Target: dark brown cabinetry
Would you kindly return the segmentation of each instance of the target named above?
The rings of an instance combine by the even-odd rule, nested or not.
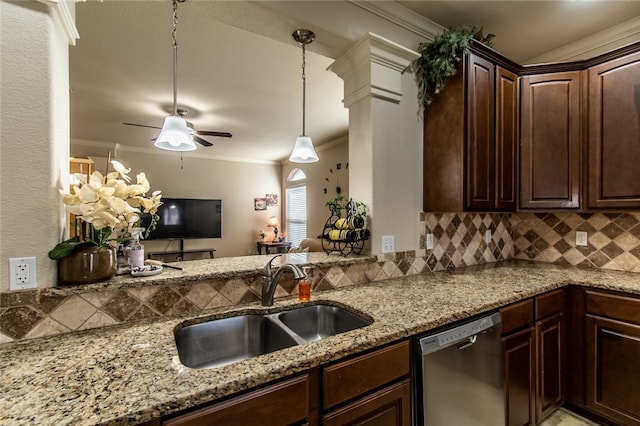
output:
[[[503,336],[502,340],[503,352],[505,398],[505,425],[512,426],[535,425],[534,409],[535,395],[535,332],[533,324],[533,298],[501,309],[503,328]]]
[[[588,72],[589,101],[588,120],[589,129],[588,148],[589,165],[588,208],[636,208],[640,206],[640,172],[638,167],[640,160],[640,51],[590,68]]]
[[[552,413],[565,401],[565,361],[564,338],[565,294],[564,290],[558,290],[535,297],[535,311],[536,373],[536,421],[539,422]]]
[[[410,349],[409,341],[405,340],[361,355],[301,374],[247,393],[175,416],[149,423],[151,425],[182,426],[215,425],[263,426],[274,425],[318,425],[337,426],[357,423],[361,425],[410,426],[411,420]]]
[[[640,300],[624,296],[590,291],[586,291],[585,299],[586,313],[585,327],[586,371],[586,408],[622,425],[640,425],[640,395],[638,388],[640,381]]]
[[[581,150],[581,110],[581,95],[582,75],[580,71],[570,71],[527,76],[522,77],[521,114],[520,179],[520,209],[580,208]]]
[[[517,65],[500,56],[490,49],[474,43],[472,53],[465,55],[459,66],[459,72],[448,81],[445,90],[425,109],[424,130],[424,211],[499,210],[514,210],[516,206],[516,177],[518,122],[518,90]]]
[[[564,315],[565,297],[564,290],[556,290],[506,307],[501,310],[503,326],[503,348],[506,424],[510,426],[535,425],[558,408],[565,400],[564,345]]]
[[[323,368],[323,407],[326,412],[323,416],[323,425],[334,426],[351,424],[368,425],[409,426],[411,422],[411,401],[409,376],[410,370],[410,358],[409,341],[400,343],[348,360]]]
[[[299,424],[306,422],[310,411],[310,402],[309,375],[305,374],[258,390],[175,417],[165,421],[161,424],[167,426],[232,425],[245,426],[249,425],[264,426],[270,425],[277,426]]]

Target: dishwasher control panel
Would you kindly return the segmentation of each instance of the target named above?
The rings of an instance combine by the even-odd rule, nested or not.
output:
[[[425,354],[463,341],[486,330],[495,326],[501,322],[500,313],[496,313],[464,323],[447,330],[424,337],[419,340],[422,353]]]

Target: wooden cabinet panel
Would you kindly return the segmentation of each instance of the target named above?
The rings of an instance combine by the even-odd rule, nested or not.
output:
[[[563,344],[564,338],[563,313],[558,313],[536,323],[536,350],[537,354],[536,371],[537,376],[536,385],[536,421],[539,422],[560,407],[564,400],[565,389],[564,382],[564,353]]]
[[[586,320],[586,367],[586,406],[594,411],[624,425],[640,425],[640,393],[637,388],[640,380],[640,326],[588,314]]]
[[[602,316],[640,324],[640,299],[624,296],[614,294],[610,294],[587,290],[585,291],[586,307],[586,312]]]
[[[405,341],[349,360],[331,365],[323,369],[323,407],[328,409],[383,385],[408,375],[410,371],[410,360],[409,341]]]
[[[563,312],[565,309],[565,289],[558,289],[535,297],[535,319],[539,320],[551,315]]]
[[[579,208],[581,165],[581,72],[565,72],[522,77],[522,81],[520,169],[521,173],[520,188],[520,208],[528,209],[543,208]]]
[[[494,96],[495,66],[492,62],[471,53],[468,57],[467,86],[467,174],[466,192],[467,196],[466,207],[470,209],[495,209],[495,190],[494,107]]]
[[[309,411],[309,390],[308,375],[302,375],[243,395],[166,420],[162,424],[168,426],[198,426],[203,425],[248,426],[252,425],[259,426],[279,426],[295,424],[299,424],[306,421]]]
[[[323,420],[323,425],[328,426],[355,425],[372,426],[411,426],[411,392],[409,379],[407,379],[372,394],[333,412],[325,416]]]
[[[636,208],[640,206],[640,155],[640,93],[640,52],[632,54],[588,69],[589,101],[589,177],[588,206],[592,208],[606,208],[617,207]]]
[[[519,137],[519,80],[516,74],[497,65],[496,69],[495,140],[495,165],[496,207],[500,210],[515,210],[517,203],[517,149]]]
[[[502,324],[502,334],[505,335],[520,328],[531,326],[533,325],[533,299],[526,299],[526,300],[512,304],[500,309]]]
[[[512,426],[535,425],[534,414],[535,378],[534,371],[535,360],[534,339],[534,328],[531,327],[502,339],[504,372],[506,424]]]
[[[517,66],[484,46],[473,45],[472,53],[465,55],[458,65],[458,72],[448,80],[445,88],[425,110],[424,123],[423,202],[424,211],[516,210],[516,180],[519,103],[518,76],[508,69],[517,70]]]

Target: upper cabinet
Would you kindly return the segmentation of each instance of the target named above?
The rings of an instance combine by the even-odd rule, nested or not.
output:
[[[581,147],[581,71],[572,71],[526,76],[522,78],[520,169],[520,209],[576,208],[580,207]]]
[[[425,110],[424,127],[424,211],[516,210],[516,179],[518,120],[518,89],[517,66],[484,46],[474,44],[471,52],[461,62],[457,74],[448,81],[445,88]]]
[[[589,101],[588,120],[589,135],[588,140],[588,164],[589,168],[588,191],[588,208],[638,208],[640,204],[640,51],[588,68]]]

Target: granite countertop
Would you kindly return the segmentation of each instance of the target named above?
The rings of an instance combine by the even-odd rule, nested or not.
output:
[[[182,366],[178,360],[173,334],[174,327],[184,321],[206,316],[219,317],[230,313],[263,310],[259,304],[210,311],[207,315],[187,316],[148,323],[93,330],[2,345],[0,356],[0,425],[40,424],[45,425],[133,424],[191,407],[289,375],[486,311],[568,284],[580,284],[640,295],[640,274],[588,270],[542,264],[513,262],[499,267],[468,268],[452,273],[442,272],[417,275],[313,294],[312,301],[337,302],[369,315],[375,320],[370,326],[307,344],[293,347],[219,368],[195,370]],[[270,311],[284,309],[299,305],[297,299],[278,300]]]
[[[181,268],[180,270],[165,266],[161,274],[144,277],[136,277],[129,275],[114,276],[112,279],[93,284],[61,286],[43,289],[44,292],[60,295],[68,295],[124,288],[132,288],[176,283],[193,282],[210,279],[218,279],[260,274],[268,261],[277,254],[270,254],[266,255],[258,255],[185,261],[167,264]],[[365,255],[347,257],[334,253],[329,255],[323,252],[310,252],[308,253],[290,253],[284,254],[273,261],[273,266],[279,266],[284,263],[292,263],[304,266],[310,265],[316,268],[335,265],[339,266],[365,262],[376,262],[378,257]]]

